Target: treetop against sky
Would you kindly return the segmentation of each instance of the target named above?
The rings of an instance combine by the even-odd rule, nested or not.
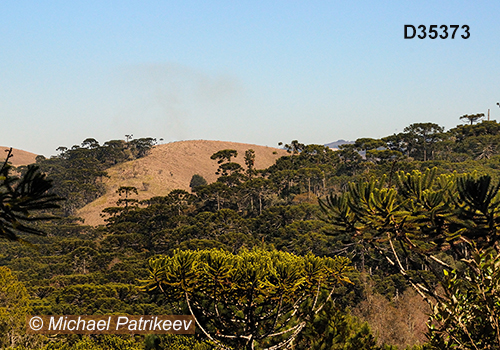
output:
[[[306,143],[327,143],[340,138],[352,140],[361,137],[377,138],[395,133],[414,122],[433,122],[449,128],[457,124],[459,116],[491,112],[491,119],[500,119],[498,102],[500,5],[497,1],[383,2],[356,1],[347,3],[315,1],[304,3],[249,1],[240,2],[218,1],[212,2],[110,1],[104,2],[19,1],[3,3],[0,42],[0,114],[3,125],[0,135],[1,145],[15,147],[50,156],[59,145],[72,145],[90,136],[100,141],[122,138],[131,132],[138,137],[155,137],[169,141],[185,139],[215,139],[275,146],[278,141],[298,139]],[[404,39],[404,25],[413,25],[422,37],[421,25],[425,25],[425,39]],[[451,24],[460,26],[453,40]],[[469,38],[463,39],[464,25],[468,26]],[[432,40],[434,24],[440,37]],[[447,26],[449,35],[444,39],[443,25]]]

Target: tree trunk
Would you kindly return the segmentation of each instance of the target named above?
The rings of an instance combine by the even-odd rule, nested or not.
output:
[[[311,184],[311,178],[308,178],[308,200],[310,200]]]
[[[259,215],[263,214],[262,213],[262,197],[263,196],[259,195]]]

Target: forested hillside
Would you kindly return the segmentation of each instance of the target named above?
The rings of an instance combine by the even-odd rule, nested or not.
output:
[[[219,148],[207,157],[213,165],[213,174],[193,173],[188,187],[173,189],[160,196],[144,198],[145,180],[138,185],[115,176],[113,186],[105,186],[111,172],[130,161],[145,160],[156,152],[154,138],[100,143],[90,138],[50,159],[37,157],[36,164],[53,186],[46,192],[60,208],[30,207],[29,211],[59,217],[29,222],[27,216],[18,220],[44,233],[12,229],[23,243],[11,236],[0,242],[0,281],[0,330],[0,347],[12,346],[21,349],[66,349],[82,347],[89,349],[288,349],[494,349],[500,346],[499,270],[500,178],[500,124],[495,121],[480,121],[482,115],[462,116],[466,123],[449,130],[432,123],[412,123],[401,133],[379,139],[361,138],[334,151],[324,145],[305,145],[296,140],[284,145],[273,164],[260,167],[258,150]],[[48,337],[24,335],[23,313],[57,315],[126,314],[144,315],[193,314],[198,320],[196,336],[106,336],[88,337],[63,335]],[[83,225],[76,215],[82,208],[109,191],[114,192],[116,201],[102,211],[103,226]],[[30,172],[26,167],[17,167],[20,179],[4,180],[5,195]],[[425,325],[431,315],[432,327]]]
[[[83,218],[86,224],[92,225],[105,224],[100,214],[103,209],[114,205],[119,198],[116,190],[122,186],[131,186],[139,189],[136,198],[141,200],[150,198],[154,196],[164,196],[174,189],[179,189],[190,191],[190,182],[193,175],[198,174],[210,182],[217,181],[217,163],[210,159],[211,155],[222,149],[236,149],[240,155],[233,160],[244,166],[244,152],[249,149],[254,149],[256,156],[256,169],[264,169],[273,164],[277,158],[286,154],[284,150],[268,147],[230,142],[218,141],[196,140],[194,141],[182,141],[165,144],[157,145],[144,157],[124,162],[107,169],[107,176],[102,178],[102,183],[106,190],[103,195],[77,211],[76,215]]]

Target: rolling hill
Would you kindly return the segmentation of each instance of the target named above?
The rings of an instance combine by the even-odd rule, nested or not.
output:
[[[13,149],[13,157],[10,158],[10,163],[14,166],[26,165],[30,164],[35,163],[35,159],[37,155],[33,153],[17,149]],[[0,161],[3,163],[5,160],[5,158],[10,147],[6,147],[0,146]]]
[[[116,192],[120,186],[132,186],[138,188],[139,196],[132,197],[140,200],[158,196],[167,195],[171,190],[178,189],[190,191],[189,183],[193,174],[198,174],[204,177],[209,184],[217,179],[215,172],[218,167],[217,162],[210,159],[211,154],[224,149],[234,149],[238,151],[238,157],[233,160],[244,166],[244,152],[252,148],[255,152],[255,163],[257,169],[264,169],[273,164],[277,158],[288,154],[284,150],[270,147],[239,143],[220,141],[194,140],[192,141],[182,141],[159,145],[155,146],[149,155],[143,158],[119,164],[107,170],[109,178],[104,178],[103,182],[106,187],[106,194],[77,211],[77,215],[85,220],[85,224],[92,225],[104,224],[104,220],[100,215],[102,209],[116,205],[116,201],[120,198]]]

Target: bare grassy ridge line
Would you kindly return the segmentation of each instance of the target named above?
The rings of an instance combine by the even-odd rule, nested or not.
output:
[[[12,153],[13,157],[10,158],[9,161],[13,166],[29,165],[35,163],[37,155],[33,153],[17,149],[13,149]],[[0,146],[0,160],[3,164],[7,155],[7,151],[11,148],[9,147]]]
[[[159,145],[153,148],[149,156],[117,165],[107,170],[110,177],[102,180],[106,187],[106,194],[85,206],[78,211],[77,215],[85,220],[85,224],[94,226],[104,223],[104,219],[99,215],[104,208],[115,206],[119,197],[115,191],[121,186],[133,186],[138,189],[139,195],[132,197],[141,200],[157,196],[164,196],[174,189],[190,190],[189,184],[192,176],[198,174],[204,177],[209,184],[217,179],[215,172],[218,167],[217,162],[210,159],[211,154],[224,149],[234,149],[238,151],[238,157],[233,160],[244,166],[244,154],[246,150],[251,149],[255,150],[256,168],[263,169],[272,165],[278,157],[288,154],[283,150],[271,147],[231,142],[219,141],[197,140],[193,141],[182,141]]]

